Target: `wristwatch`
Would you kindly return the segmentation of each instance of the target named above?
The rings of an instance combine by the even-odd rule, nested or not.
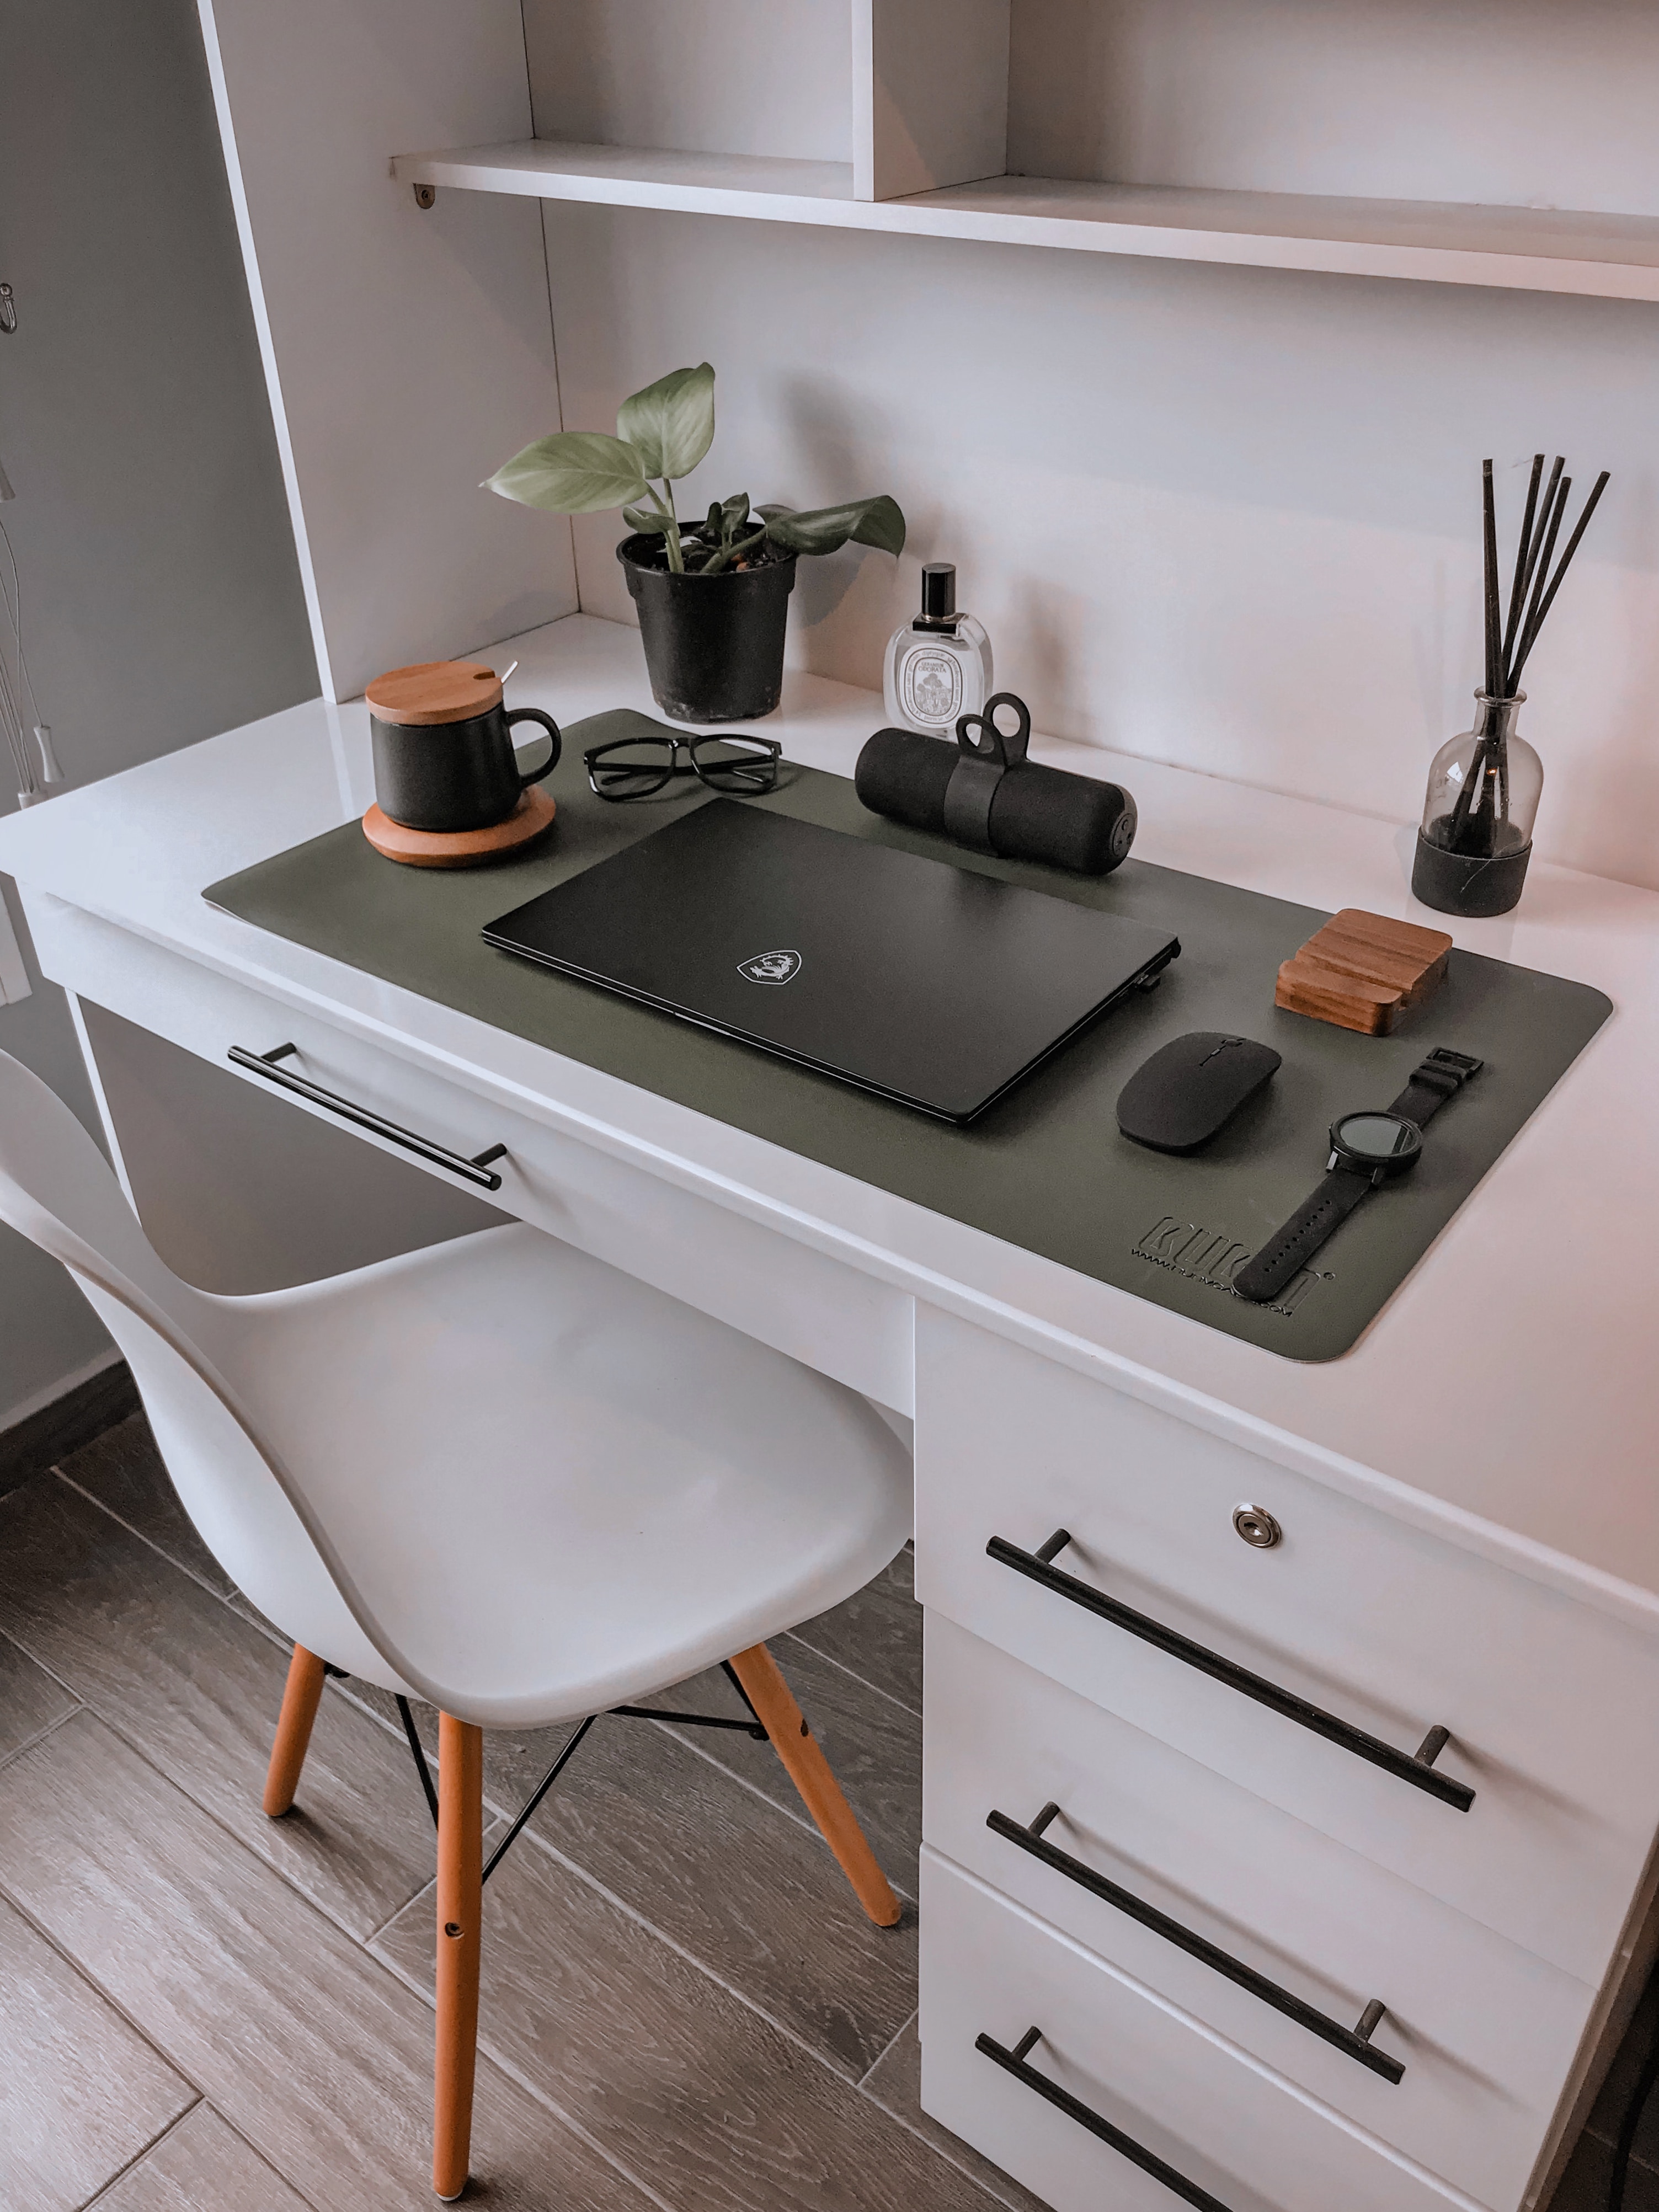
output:
[[[1422,1153],[1422,1127],[1483,1066],[1482,1060],[1438,1047],[1414,1071],[1406,1088],[1387,1109],[1349,1114],[1330,1126],[1328,1173],[1305,1202],[1232,1278],[1232,1287],[1247,1300],[1266,1304],[1279,1295],[1370,1190],[1411,1170]]]

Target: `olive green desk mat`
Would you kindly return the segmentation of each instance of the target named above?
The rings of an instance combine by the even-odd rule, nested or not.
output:
[[[479,935],[484,924],[703,803],[689,777],[658,800],[610,805],[588,792],[580,755],[588,744],[664,726],[624,709],[571,726],[550,788],[559,810],[551,838],[524,856],[465,872],[414,869],[380,858],[353,822],[211,886],[204,897],[251,923],[1179,1313],[1294,1359],[1325,1361],[1347,1350],[1612,1010],[1607,997],[1587,987],[1456,950],[1441,989],[1388,1038],[1364,1038],[1273,1006],[1276,970],[1328,918],[1325,913],[1132,860],[1100,881],[972,854],[875,817],[859,805],[849,779],[790,765],[762,806],[1174,930],[1184,948],[1158,989],[1107,1016],[967,1129],[957,1128],[491,948]],[[1231,1291],[1230,1275],[1312,1188],[1325,1170],[1328,1124],[1346,1111],[1389,1104],[1426,1051],[1441,1043],[1484,1058],[1487,1066],[1431,1123],[1419,1169],[1364,1201],[1273,1307],[1254,1306]],[[1284,1063],[1271,1083],[1201,1154],[1176,1158],[1134,1146],[1117,1132],[1114,1103],[1126,1079],[1153,1049],[1182,1032],[1206,1029],[1247,1034],[1279,1050]]]

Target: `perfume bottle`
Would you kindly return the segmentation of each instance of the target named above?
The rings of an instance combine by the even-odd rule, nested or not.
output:
[[[956,610],[954,564],[939,562],[923,566],[921,611],[914,622],[897,629],[888,644],[884,667],[884,708],[890,724],[955,741],[957,720],[963,714],[981,712],[994,690],[992,648],[985,629],[972,616]]]

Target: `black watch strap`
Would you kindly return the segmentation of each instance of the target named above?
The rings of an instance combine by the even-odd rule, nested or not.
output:
[[[1421,1062],[1388,1111],[1412,1121],[1419,1128],[1484,1066],[1482,1060],[1438,1047]]]
[[[1331,1170],[1304,1204],[1232,1279],[1232,1287],[1243,1297],[1255,1303],[1267,1303],[1279,1295],[1373,1187],[1370,1176],[1350,1169],[1336,1168]]]

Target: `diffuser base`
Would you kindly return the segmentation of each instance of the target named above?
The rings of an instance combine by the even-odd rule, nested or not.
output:
[[[1472,917],[1491,917],[1512,910],[1521,897],[1531,852],[1530,842],[1514,851],[1490,857],[1455,854],[1430,841],[1419,828],[1411,888],[1415,899],[1437,911]]]

